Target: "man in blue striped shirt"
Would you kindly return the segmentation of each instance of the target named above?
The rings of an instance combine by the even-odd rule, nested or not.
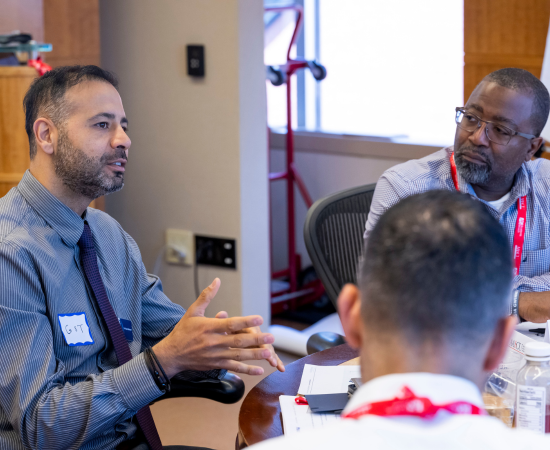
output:
[[[137,245],[113,218],[87,206],[94,198],[122,189],[130,141],[126,131],[128,124],[113,75],[95,66],[60,67],[35,80],[25,98],[26,126],[30,144],[31,165],[19,185],[0,200],[0,344],[3,350],[0,360],[0,449],[94,449],[133,448],[128,442],[147,448],[139,431],[134,415],[164,393],[152,367],[151,346],[168,379],[177,374],[188,380],[219,378],[228,370],[251,374],[262,374],[263,368],[246,364],[241,361],[267,359],[273,367],[284,370],[271,345],[273,336],[258,330],[263,318],[255,316],[229,318],[223,311],[214,318],[205,318],[205,309],[220,287],[220,280],[216,279],[187,311],[167,298],[157,277],[147,274]],[[115,321],[110,322],[103,312],[105,304],[96,297],[98,283],[114,313]],[[94,274],[89,273],[89,258],[84,265],[82,255],[91,249],[98,255],[92,258]],[[121,365],[118,360],[121,341],[131,359]],[[124,337],[117,328],[119,340],[112,339],[113,323],[118,326],[117,317],[123,325]],[[89,229],[93,238],[92,246],[83,246],[83,233]],[[138,414],[138,422],[148,437]]]
[[[366,226],[365,239],[384,212],[405,197],[432,189],[458,190],[483,203],[506,230],[519,269],[514,278],[514,293],[510,312],[527,321],[544,322],[550,318],[550,161],[542,159],[531,160],[544,141],[540,134],[547,121],[550,107],[550,99],[547,89],[536,77],[522,69],[508,68],[496,71],[486,76],[476,88],[463,108],[456,108],[456,120],[457,126],[454,145],[419,160],[412,160],[387,170],[378,181]],[[456,173],[453,177],[453,165]]]

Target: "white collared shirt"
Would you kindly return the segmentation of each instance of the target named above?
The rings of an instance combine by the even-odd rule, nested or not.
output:
[[[550,203],[547,198],[550,187],[550,161],[540,158],[534,161],[525,162],[516,173],[510,196],[498,209],[488,206],[488,211],[503,227],[508,237],[510,247],[512,247],[515,234],[517,215],[517,199],[526,195],[528,208],[525,228],[525,240],[522,255],[522,261],[519,273],[513,280],[513,288],[523,292],[531,292],[550,291],[550,217]],[[439,189],[456,191],[451,175],[450,156],[454,150],[452,146],[417,160],[412,160],[391,167],[378,180],[370,208],[364,236],[366,240],[381,216],[391,207],[411,195]],[[488,202],[478,198],[471,184],[467,183],[458,171],[458,183],[461,192],[470,195],[473,199],[489,206]]]
[[[479,449],[510,450],[550,448],[550,435],[540,435],[527,431],[507,428],[500,420],[490,416],[451,414],[441,410],[433,419],[424,419],[416,417],[381,417],[367,414],[359,419],[342,419],[325,428],[305,431],[288,437],[283,436],[252,446],[254,450],[274,450],[278,449],[291,450],[345,450],[356,449],[367,450],[396,449],[419,450],[438,449]],[[478,388],[468,380],[454,376],[425,373],[392,374],[377,378],[367,383],[357,390],[346,407],[344,413],[355,409],[363,404],[392,399],[396,397],[404,386],[408,386],[417,397],[427,397],[435,404],[443,404],[459,401],[465,401],[483,408],[483,402]]]

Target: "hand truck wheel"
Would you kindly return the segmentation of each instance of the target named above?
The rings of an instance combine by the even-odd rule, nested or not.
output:
[[[308,66],[314,78],[318,81],[320,81],[326,78],[327,74],[327,70],[326,70],[325,66],[322,65],[314,61],[308,61]]]
[[[279,69],[277,69],[272,66],[267,66],[266,71],[266,78],[275,86],[280,86],[285,83],[286,79],[285,78],[285,74]]]

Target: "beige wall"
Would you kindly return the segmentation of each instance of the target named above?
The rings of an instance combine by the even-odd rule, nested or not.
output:
[[[199,281],[202,289],[218,275],[222,281],[221,290],[208,312],[211,316],[223,308],[232,315],[258,313],[269,319],[269,276],[267,198],[267,143],[265,117],[265,73],[263,65],[263,3],[259,0],[100,0],[100,13],[102,66],[117,73],[120,79],[120,91],[129,121],[129,131],[132,142],[125,186],[122,191],[107,198],[107,209],[137,241],[148,269],[152,269],[157,252],[162,248],[165,228],[189,229],[199,234],[236,238],[238,251],[237,271],[199,266]],[[187,307],[195,300],[192,268],[163,265],[161,273],[166,292],[172,300]],[[186,44],[205,44],[206,76],[204,80],[194,80],[186,75]]]

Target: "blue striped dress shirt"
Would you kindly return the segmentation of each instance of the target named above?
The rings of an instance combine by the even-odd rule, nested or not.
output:
[[[109,449],[134,436],[136,429],[134,414],[142,407],[162,395],[146,366],[142,352],[145,347],[154,345],[169,333],[186,311],[172,302],[163,293],[160,279],[146,273],[137,245],[115,220],[103,212],[90,208],[80,217],[55,197],[27,171],[19,185],[0,200],[0,343],[2,355],[0,359],[0,449]],[[77,243],[83,231],[84,219],[88,222],[93,234],[100,272],[109,298],[118,318],[132,321],[133,339],[129,344],[133,359],[119,367],[103,318],[83,272]],[[69,346],[62,331],[58,315],[85,313],[93,344]],[[193,380],[222,376],[226,371],[212,371],[204,373],[188,372],[184,378]]]
[[[516,174],[510,197],[497,210],[487,202],[477,197],[471,185],[458,174],[458,179],[460,191],[485,204],[490,212],[504,228],[508,236],[511,249],[513,241],[517,216],[517,198],[527,196],[527,218],[522,260],[519,275],[514,278],[513,288],[523,292],[550,291],[550,161],[543,159],[523,163]],[[366,225],[365,240],[382,214],[405,197],[434,189],[456,190],[451,177],[450,156],[454,150],[452,146],[418,160],[412,160],[395,166],[387,170],[378,180]]]

